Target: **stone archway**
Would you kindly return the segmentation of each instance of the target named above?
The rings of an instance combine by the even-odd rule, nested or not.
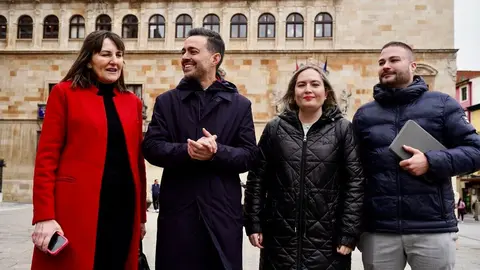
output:
[[[434,68],[426,64],[421,63],[417,63],[417,66],[415,71],[415,75],[418,75],[423,77],[429,88],[429,90],[433,90],[435,87],[435,78],[438,73],[438,71]]]

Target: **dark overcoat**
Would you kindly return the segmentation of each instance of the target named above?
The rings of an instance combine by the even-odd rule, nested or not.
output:
[[[242,269],[242,225],[241,188],[239,174],[247,171],[255,158],[256,142],[250,100],[239,94],[234,84],[224,81],[216,81],[205,91],[197,81],[183,79],[175,89],[166,92],[157,97],[151,122],[145,137],[143,147],[145,158],[152,164],[164,168],[159,198],[160,210],[158,222],[156,258],[156,269],[194,270],[201,269]],[[217,152],[211,161],[200,161],[191,159],[187,151],[187,139],[197,140],[203,136],[202,128],[206,128],[211,133],[217,135]]]

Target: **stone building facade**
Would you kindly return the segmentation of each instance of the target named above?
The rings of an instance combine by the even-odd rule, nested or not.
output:
[[[32,179],[36,146],[42,123],[38,118],[38,108],[48,100],[49,89],[65,75],[76,57],[85,35],[96,29],[110,29],[123,37],[127,47],[125,73],[126,84],[144,100],[148,124],[156,96],[174,87],[182,77],[180,55],[185,33],[192,27],[206,27],[220,32],[225,41],[227,50],[223,66],[227,79],[236,84],[241,92],[252,101],[258,139],[264,126],[276,113],[276,102],[284,92],[296,65],[310,62],[322,65],[326,62],[329,75],[346,116],[350,119],[358,107],[372,99],[372,87],[377,81],[377,59],[381,46],[392,40],[404,41],[414,47],[419,65],[418,72],[426,78],[430,88],[453,95],[455,91],[456,55],[454,44],[453,0],[404,0],[400,6],[397,1],[319,0],[264,0],[224,1],[140,0],[122,1],[95,0],[83,1],[55,0],[47,1],[33,0],[0,0],[0,159],[6,163],[1,177],[4,201],[31,202]],[[161,170],[148,165],[148,181],[161,177]]]

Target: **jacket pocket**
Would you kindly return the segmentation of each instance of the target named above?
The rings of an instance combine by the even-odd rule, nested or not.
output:
[[[56,182],[74,182],[77,180],[73,177],[65,176],[60,176],[56,178]]]
[[[445,203],[443,194],[441,186],[439,186],[438,189],[439,196],[440,200],[441,210],[441,215],[442,219],[446,219],[446,216],[445,211],[446,213],[445,207]]]

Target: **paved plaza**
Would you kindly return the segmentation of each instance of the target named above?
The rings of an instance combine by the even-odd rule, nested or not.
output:
[[[30,238],[33,228],[30,224],[32,216],[32,204],[0,203],[0,270],[15,269],[20,269],[25,270],[30,269],[30,264],[33,246]],[[480,222],[474,222],[472,216],[468,215],[464,223],[460,224],[459,240],[458,244],[456,269],[461,270],[467,270],[480,269]],[[147,257],[153,270],[154,266],[155,237],[157,213],[152,212],[148,212],[147,235],[144,241],[144,249]],[[244,270],[253,270],[258,269],[258,250],[250,245],[246,237],[244,239]],[[361,262],[361,254],[355,250],[353,257],[352,270],[358,270],[363,269]]]

